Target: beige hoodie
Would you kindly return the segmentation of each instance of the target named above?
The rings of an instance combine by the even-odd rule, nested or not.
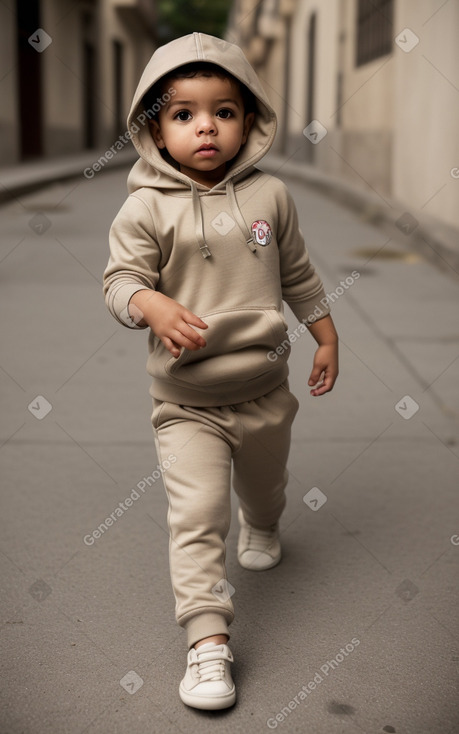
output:
[[[229,405],[257,398],[278,386],[288,375],[287,359],[290,349],[282,302],[287,302],[299,320],[307,324],[328,314],[322,282],[310,262],[298,224],[296,209],[286,187],[280,180],[259,171],[254,166],[271,147],[276,131],[276,117],[253,69],[238,46],[201,33],[193,33],[159,48],[153,55],[140,80],[128,118],[132,140],[140,156],[127,178],[129,195],[114,221],[110,231],[110,259],[104,274],[104,292],[107,306],[116,319],[130,328],[139,328],[128,316],[128,303],[134,292],[143,289],[155,289],[172,298],[202,318],[208,325],[207,330],[200,330],[208,344],[197,351],[182,350],[178,358],[173,357],[150,329],[147,369],[153,380],[150,394],[160,400],[193,406]],[[162,77],[179,66],[193,61],[206,61],[217,64],[244,83],[257,98],[257,114],[247,140],[221,182],[210,189],[193,181],[163,158],[151,136],[141,98]]]

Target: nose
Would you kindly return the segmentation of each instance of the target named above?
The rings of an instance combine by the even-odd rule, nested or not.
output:
[[[213,120],[211,116],[206,115],[199,119],[197,127],[197,131],[198,135],[205,134],[215,134],[215,125]]]

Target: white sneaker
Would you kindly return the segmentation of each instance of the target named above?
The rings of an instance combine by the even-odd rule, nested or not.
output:
[[[266,529],[261,529],[255,528],[247,523],[243,515],[241,508],[239,506],[238,517],[240,525],[240,530],[238,542],[238,560],[241,566],[247,569],[259,571],[268,569],[273,567],[279,563],[281,559],[281,548],[279,538],[278,523]]]
[[[233,655],[227,645],[210,642],[189,650],[187,660],[187,670],[179,688],[179,694],[182,701],[189,706],[201,709],[212,710],[227,708],[233,705],[236,700],[236,693],[230,670],[230,663],[234,661]]]

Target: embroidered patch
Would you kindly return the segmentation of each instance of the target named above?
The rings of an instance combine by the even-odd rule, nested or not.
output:
[[[258,244],[264,246],[269,245],[272,240],[272,231],[271,227],[267,221],[263,220],[259,220],[252,223],[252,233],[255,239]]]

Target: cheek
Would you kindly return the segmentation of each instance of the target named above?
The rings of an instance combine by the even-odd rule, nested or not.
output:
[[[169,137],[169,141],[170,145],[174,147],[178,150],[184,150],[190,147],[190,141],[189,136],[187,136],[182,130],[177,132]]]
[[[166,147],[176,144],[181,139],[180,132],[174,130],[168,129],[163,130],[162,138],[164,142]]]

